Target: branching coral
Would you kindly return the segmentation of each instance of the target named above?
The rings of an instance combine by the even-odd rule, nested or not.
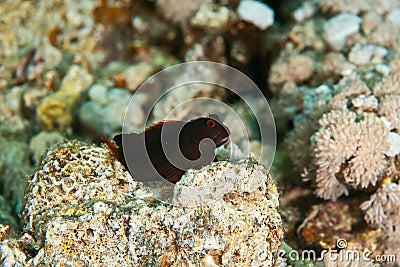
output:
[[[346,186],[357,189],[367,188],[371,186],[376,186],[378,181],[385,177],[392,145],[390,141],[390,124],[387,123],[387,119],[379,117],[372,113],[365,113],[362,118],[358,119],[355,112],[346,109],[342,110],[335,110],[323,115],[319,123],[321,127],[315,134],[315,154],[314,161],[316,168],[316,179],[317,185],[316,194],[325,199],[335,199],[343,194],[347,194]]]
[[[380,96],[394,94],[400,94],[400,77],[396,74],[392,74],[394,75],[390,75],[383,78],[382,81],[375,86],[373,91],[375,96]]]
[[[398,133],[399,131],[400,133],[400,93],[399,95],[387,96],[382,97],[379,109],[379,114],[383,116],[392,124],[392,128],[396,129]]]
[[[371,196],[369,201],[364,202],[360,207],[364,214],[365,220],[372,226],[378,226],[393,232],[395,225],[399,223],[399,209],[398,204],[394,204],[399,197],[398,183],[399,179],[398,163],[398,145],[395,140],[399,139],[399,117],[400,97],[396,90],[398,83],[395,74],[385,78],[370,89],[365,82],[358,78],[343,78],[334,88],[334,96],[329,100],[328,111],[324,113],[317,124],[312,120],[304,118],[295,124],[295,128],[288,136],[290,152],[296,167],[301,170],[305,168],[305,174],[316,182],[315,194],[319,197],[328,200],[335,200],[341,196],[349,194],[349,189],[368,192],[372,189],[377,190]],[[303,114],[307,114],[309,110],[303,107]],[[318,111],[314,111],[314,115],[320,114]]]
[[[385,155],[390,151],[391,147],[389,140],[389,129],[383,120],[373,115],[368,115],[360,122],[355,124],[360,130],[360,135],[358,136],[348,137],[348,142],[352,138],[357,138],[358,145],[353,158],[349,162],[349,178],[345,177],[346,183],[352,185],[355,187],[361,186],[361,188],[366,188],[370,185],[375,186],[379,178],[384,175],[387,163]]]
[[[336,179],[336,174],[340,169],[341,163],[351,154],[352,146],[355,147],[355,143],[348,147],[345,141],[347,136],[351,132],[345,133],[338,131],[330,131],[330,129],[324,129],[317,134],[316,143],[317,143],[316,156],[316,164],[318,168],[317,170],[316,179],[317,185],[316,194],[320,197],[327,199],[334,199],[343,194],[348,194],[345,186]],[[325,145],[319,146],[322,142]],[[330,151],[332,147],[334,151]]]
[[[400,188],[399,184],[393,183],[389,181],[383,184],[375,193],[371,195],[370,199],[362,203],[360,207],[365,213],[364,217],[367,222],[371,224],[379,227],[388,228],[393,230],[400,225]]]

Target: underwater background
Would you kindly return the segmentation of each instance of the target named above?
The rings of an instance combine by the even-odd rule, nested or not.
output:
[[[271,1],[239,0],[88,0],[16,1],[2,0],[0,6],[0,261],[5,266],[200,266],[399,266],[400,258],[400,0],[293,0]],[[166,119],[186,120],[216,112],[232,132],[231,142],[216,154],[222,160],[186,175],[179,185],[182,198],[189,197],[183,189],[208,184],[233,190],[206,206],[186,207],[168,205],[151,198],[116,160],[101,140],[102,135],[111,138],[122,131],[123,123],[127,121],[129,132],[141,132],[144,126]],[[148,121],[145,111],[156,101],[157,95],[137,89],[150,77],[171,65],[194,61],[210,61],[226,64],[246,74],[259,88],[267,100],[274,116],[277,141],[276,150],[263,142],[254,116],[238,96],[216,86],[188,86],[165,95],[155,106]],[[179,106],[185,101],[199,98],[215,99],[230,106],[237,117],[211,102]],[[275,157],[273,162],[256,161],[261,151]],[[255,112],[262,112],[266,102],[254,98]],[[204,72],[213,79],[218,79],[211,68]],[[229,184],[226,177],[236,178],[241,177],[235,184]],[[228,161],[224,149],[232,151]],[[128,119],[124,118],[129,103],[130,109]],[[261,187],[250,187],[255,180]],[[170,80],[185,78],[183,74]]]

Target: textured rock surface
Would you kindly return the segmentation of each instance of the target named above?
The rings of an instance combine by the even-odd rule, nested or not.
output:
[[[23,214],[25,225],[25,231],[33,233],[40,252],[28,263],[34,265],[43,264],[48,265],[97,266],[101,265],[134,266],[272,266],[275,256],[273,252],[278,249],[282,238],[281,218],[277,210],[279,203],[275,183],[262,166],[251,160],[242,160],[235,162],[217,162],[200,170],[188,173],[180,182],[180,187],[196,188],[209,184],[217,189],[224,180],[225,173],[237,173],[240,178],[230,191],[221,198],[201,206],[191,208],[164,204],[145,194],[135,181],[111,155],[107,149],[96,147],[89,147],[77,142],[71,142],[63,145],[47,154],[43,164],[33,176],[29,184],[25,200],[26,204]]]
[[[24,252],[14,243],[9,241],[10,240],[6,240],[0,243],[0,260],[2,264],[2,266],[6,267],[23,266],[25,265],[26,260],[26,256]]]

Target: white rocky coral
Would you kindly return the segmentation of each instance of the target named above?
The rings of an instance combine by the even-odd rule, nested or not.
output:
[[[200,170],[188,172],[177,185],[183,188],[199,191],[199,185],[209,185],[212,192],[223,187],[228,175],[236,176],[237,183],[223,196],[201,206],[191,207],[161,203],[148,195],[144,196],[143,191],[132,178],[111,155],[107,149],[70,142],[50,151],[41,166],[32,178],[27,190],[25,211],[23,215],[25,230],[33,233],[39,244],[39,252],[30,262],[33,266],[42,264],[80,266],[86,265],[141,266],[272,266],[283,235],[280,216],[277,210],[279,205],[278,194],[275,184],[263,166],[249,159],[232,162],[217,162]],[[60,185],[63,179],[73,180],[74,188],[64,191]],[[182,190],[178,190],[176,199],[182,199]]]
[[[62,214],[72,212],[64,204],[75,205],[80,205],[89,200],[99,198],[105,201],[111,201],[116,204],[121,204],[124,198],[119,191],[131,191],[135,189],[137,184],[128,173],[124,171],[121,166],[114,168],[108,151],[102,148],[94,147],[84,147],[78,141],[60,145],[60,146],[48,152],[42,163],[41,169],[34,174],[28,184],[25,196],[25,207],[23,211],[24,220],[27,222],[26,229],[40,235],[40,233],[47,230],[43,228],[42,222],[44,217],[56,214]],[[118,181],[112,181],[110,177],[114,175],[118,175]],[[116,182],[121,185],[115,186]]]
[[[371,185],[374,186],[377,182],[385,173],[385,169],[387,165],[386,155],[391,148],[389,137],[389,129],[383,120],[373,115],[365,115],[362,121],[356,122],[356,113],[346,110],[344,111],[332,111],[324,115],[320,121],[321,129],[315,134],[315,163],[317,168],[316,177],[317,186],[316,193],[321,198],[334,200],[343,194],[347,194],[346,186],[357,188],[366,188]]]

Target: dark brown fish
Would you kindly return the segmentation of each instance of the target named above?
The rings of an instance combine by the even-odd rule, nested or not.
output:
[[[25,82],[28,78],[28,70],[29,66],[32,62],[36,54],[36,48],[34,48],[27,51],[19,63],[14,71],[13,76],[18,80],[16,81],[17,85],[19,85]]]
[[[113,139],[117,146],[117,148],[107,137],[103,136],[104,141],[118,160],[127,168],[135,179],[144,182],[153,181],[161,177],[173,183],[178,182],[187,169],[198,168],[210,164],[215,158],[215,148],[220,146],[228,141],[230,133],[229,129],[223,124],[217,115],[212,114],[207,117],[200,117],[187,122],[181,121],[161,121],[149,127],[143,132],[139,134],[122,134],[116,135]],[[124,139],[124,147],[122,144],[122,139]]]

